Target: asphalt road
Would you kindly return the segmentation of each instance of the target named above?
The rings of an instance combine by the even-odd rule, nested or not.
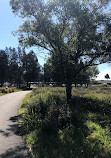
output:
[[[20,132],[18,122],[18,112],[21,102],[25,96],[25,95],[29,93],[29,91],[20,91],[22,92],[17,92],[9,94],[2,96],[0,96],[0,158],[30,158],[30,155],[27,149],[26,145],[24,141],[20,135]]]

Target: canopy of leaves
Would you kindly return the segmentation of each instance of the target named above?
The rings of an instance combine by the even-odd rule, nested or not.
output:
[[[40,71],[40,66],[38,62],[38,60],[34,52],[32,51],[31,50],[28,54],[24,54],[22,58],[22,62],[23,64],[22,69],[23,67],[23,72],[24,80],[27,82],[37,81],[38,80],[38,76]]]
[[[5,51],[1,50],[0,51],[0,80],[1,86],[3,84],[6,79],[8,70],[8,57]]]
[[[109,16],[105,10],[110,0],[105,1],[99,0],[101,1],[81,0],[83,1],[77,0],[61,0],[53,1],[55,0],[47,1],[33,0],[10,0],[10,3],[14,12],[25,18],[24,24],[20,27],[19,31],[19,41],[26,46],[33,46],[35,45],[45,49],[49,50],[53,60],[52,65],[54,67],[55,71],[60,70],[63,77],[64,83],[69,79],[71,83],[73,77],[82,69],[87,66],[102,63],[110,60],[110,56],[111,46],[110,44],[111,38],[109,35],[111,26],[111,21]]]
[[[4,82],[7,81],[20,87],[20,85],[26,82],[29,82],[38,81],[40,77],[40,63],[39,65],[38,60],[36,54],[32,51],[31,50],[28,54],[26,53],[24,48],[22,48],[18,47],[17,49],[9,47],[8,49],[7,46],[4,52],[4,50],[0,50],[0,83],[2,86]]]

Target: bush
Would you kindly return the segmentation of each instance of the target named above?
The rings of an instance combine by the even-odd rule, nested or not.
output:
[[[1,91],[3,93],[8,93],[8,90],[6,88],[2,88]]]
[[[14,92],[14,88],[13,88],[4,87],[0,88],[1,93],[10,93]]]
[[[14,88],[12,88],[12,92],[14,92]]]

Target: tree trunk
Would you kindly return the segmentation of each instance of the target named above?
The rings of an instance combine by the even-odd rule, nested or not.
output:
[[[70,83],[66,84],[66,92],[67,98],[67,102],[68,104],[72,96],[72,85],[73,84]]]
[[[4,82],[1,78],[1,87],[3,87]]]
[[[31,83],[27,82],[27,88],[31,89],[30,88],[30,84]]]

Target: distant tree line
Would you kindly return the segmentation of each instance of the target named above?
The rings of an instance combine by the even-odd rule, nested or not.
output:
[[[13,48],[9,47],[11,48],[7,48],[4,50],[0,50],[0,82],[2,87],[3,85],[3,83],[7,81],[8,82],[12,84],[16,84],[18,87],[25,82],[28,85],[29,82],[39,81],[39,79],[41,71],[41,67],[38,61],[38,59],[34,51],[30,51],[28,54],[26,53],[24,48],[22,48],[18,47],[17,49]]]
[[[73,83],[75,84],[75,88],[76,87],[78,83],[81,87],[84,83],[85,85],[86,83],[87,87],[91,80],[93,81],[97,76],[99,74],[99,70],[98,70],[97,66],[90,66],[83,70],[80,70],[82,71],[73,77]],[[57,83],[57,85],[61,86],[64,83],[62,79],[63,75],[62,77],[62,68],[54,69],[52,63],[54,61],[51,61],[51,57],[44,65],[44,80],[45,82],[49,82],[53,81]],[[69,73],[70,75],[70,70]]]
[[[38,59],[34,51],[30,51],[29,53],[26,53],[25,49],[23,48],[18,47],[17,49],[13,48],[7,48],[7,46],[5,50],[0,50],[0,83],[2,87],[3,85],[3,83],[7,81],[8,82],[12,84],[10,85],[14,84],[18,86],[16,87],[20,87],[22,83],[27,83],[27,87],[31,87],[30,86],[29,82],[36,82],[40,81],[49,82],[56,82],[58,86],[60,86],[64,83],[62,79],[63,78],[62,74],[62,70],[61,68],[55,69],[53,68],[52,64],[54,61],[55,60],[51,58],[47,60],[47,61],[44,65],[44,67],[41,67],[38,61]],[[99,73],[97,67],[93,66],[94,67],[89,67],[86,69],[82,70],[79,74],[74,77],[73,78],[73,82],[75,85],[79,84],[82,86],[83,84],[87,84],[87,86],[90,82],[90,79],[96,77],[97,74]],[[70,70],[69,73],[70,75]]]

